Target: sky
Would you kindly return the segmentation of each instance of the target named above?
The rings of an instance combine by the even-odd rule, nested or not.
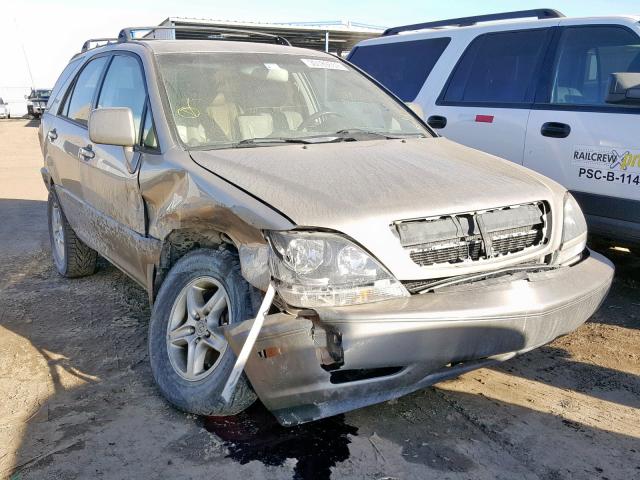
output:
[[[78,51],[85,40],[92,37],[115,37],[123,26],[154,25],[171,16],[206,18],[243,21],[284,22],[346,20],[385,27],[425,21],[505,11],[545,7],[554,8],[569,16],[585,16],[623,14],[627,13],[640,14],[640,0],[612,0],[607,2],[591,0],[522,1],[510,0],[454,0],[450,1],[432,0],[398,0],[394,1],[326,0],[310,2],[303,0],[239,0],[231,1],[209,0],[47,0],[2,0],[0,12],[0,93],[10,97],[33,83],[40,88],[51,87],[71,56]],[[25,56],[31,69],[30,76]]]

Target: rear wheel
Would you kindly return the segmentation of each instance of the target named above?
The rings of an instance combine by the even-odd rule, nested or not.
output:
[[[155,380],[164,396],[179,409],[192,413],[207,415],[235,415],[255,402],[256,396],[243,374],[228,405],[220,397],[236,358],[223,333],[224,326],[254,317],[251,299],[253,290],[241,276],[237,256],[226,250],[196,250],[181,258],[170,271],[163,283],[156,300],[149,329],[149,350],[151,365]]]
[[[69,224],[61,208],[52,186],[48,198],[48,224],[51,247],[54,264],[58,272],[62,275],[69,278],[80,277],[93,274],[96,270],[97,256],[97,252],[86,245],[77,236]]]

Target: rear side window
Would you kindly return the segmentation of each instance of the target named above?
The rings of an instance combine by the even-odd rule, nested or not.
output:
[[[73,75],[78,68],[81,62],[79,59],[73,61],[68,64],[60,75],[54,86],[48,102],[47,108],[55,112],[58,108],[65,91],[68,86]]]
[[[540,63],[545,50],[547,29],[536,29],[534,30],[492,33],[479,36],[468,47],[454,71],[444,95],[444,102],[475,103],[532,103]]]
[[[551,103],[558,104],[587,105],[604,105],[610,74],[624,72],[640,72],[640,37],[622,27],[610,26],[590,26],[588,27],[569,27],[563,30],[555,63],[551,96]]]
[[[126,107],[130,108],[133,114],[134,123],[136,131],[136,138],[139,138],[141,126],[143,111],[146,101],[146,92],[143,75],[138,61],[134,57],[126,55],[117,55],[113,59],[105,76],[102,88],[99,97],[97,107]]]
[[[350,56],[349,60],[369,74],[404,101],[413,101],[417,95],[438,60],[450,42],[450,38],[435,38],[430,39],[411,41],[405,41],[357,47]]]
[[[88,122],[89,115],[91,111],[93,98],[104,67],[108,57],[99,57],[89,62],[85,67],[77,78],[73,91],[70,96],[68,96],[62,112],[63,115],[77,122],[86,126]]]

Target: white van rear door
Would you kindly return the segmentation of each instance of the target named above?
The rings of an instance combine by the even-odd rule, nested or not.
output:
[[[625,200],[640,200],[640,105],[618,105],[605,102],[610,74],[616,72],[640,72],[640,36],[630,28],[620,25],[601,25],[562,26],[557,37],[557,50],[549,66],[551,73],[548,83],[529,115],[524,156],[524,165],[554,179],[575,193],[586,214],[599,217],[606,217],[628,222],[640,222],[640,212],[637,207],[625,208]]]

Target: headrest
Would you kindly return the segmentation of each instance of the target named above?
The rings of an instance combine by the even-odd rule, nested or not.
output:
[[[265,68],[258,67],[254,69],[251,73],[252,76],[270,81],[279,82],[287,82],[289,75],[289,71],[278,66],[274,64],[265,64]]]

